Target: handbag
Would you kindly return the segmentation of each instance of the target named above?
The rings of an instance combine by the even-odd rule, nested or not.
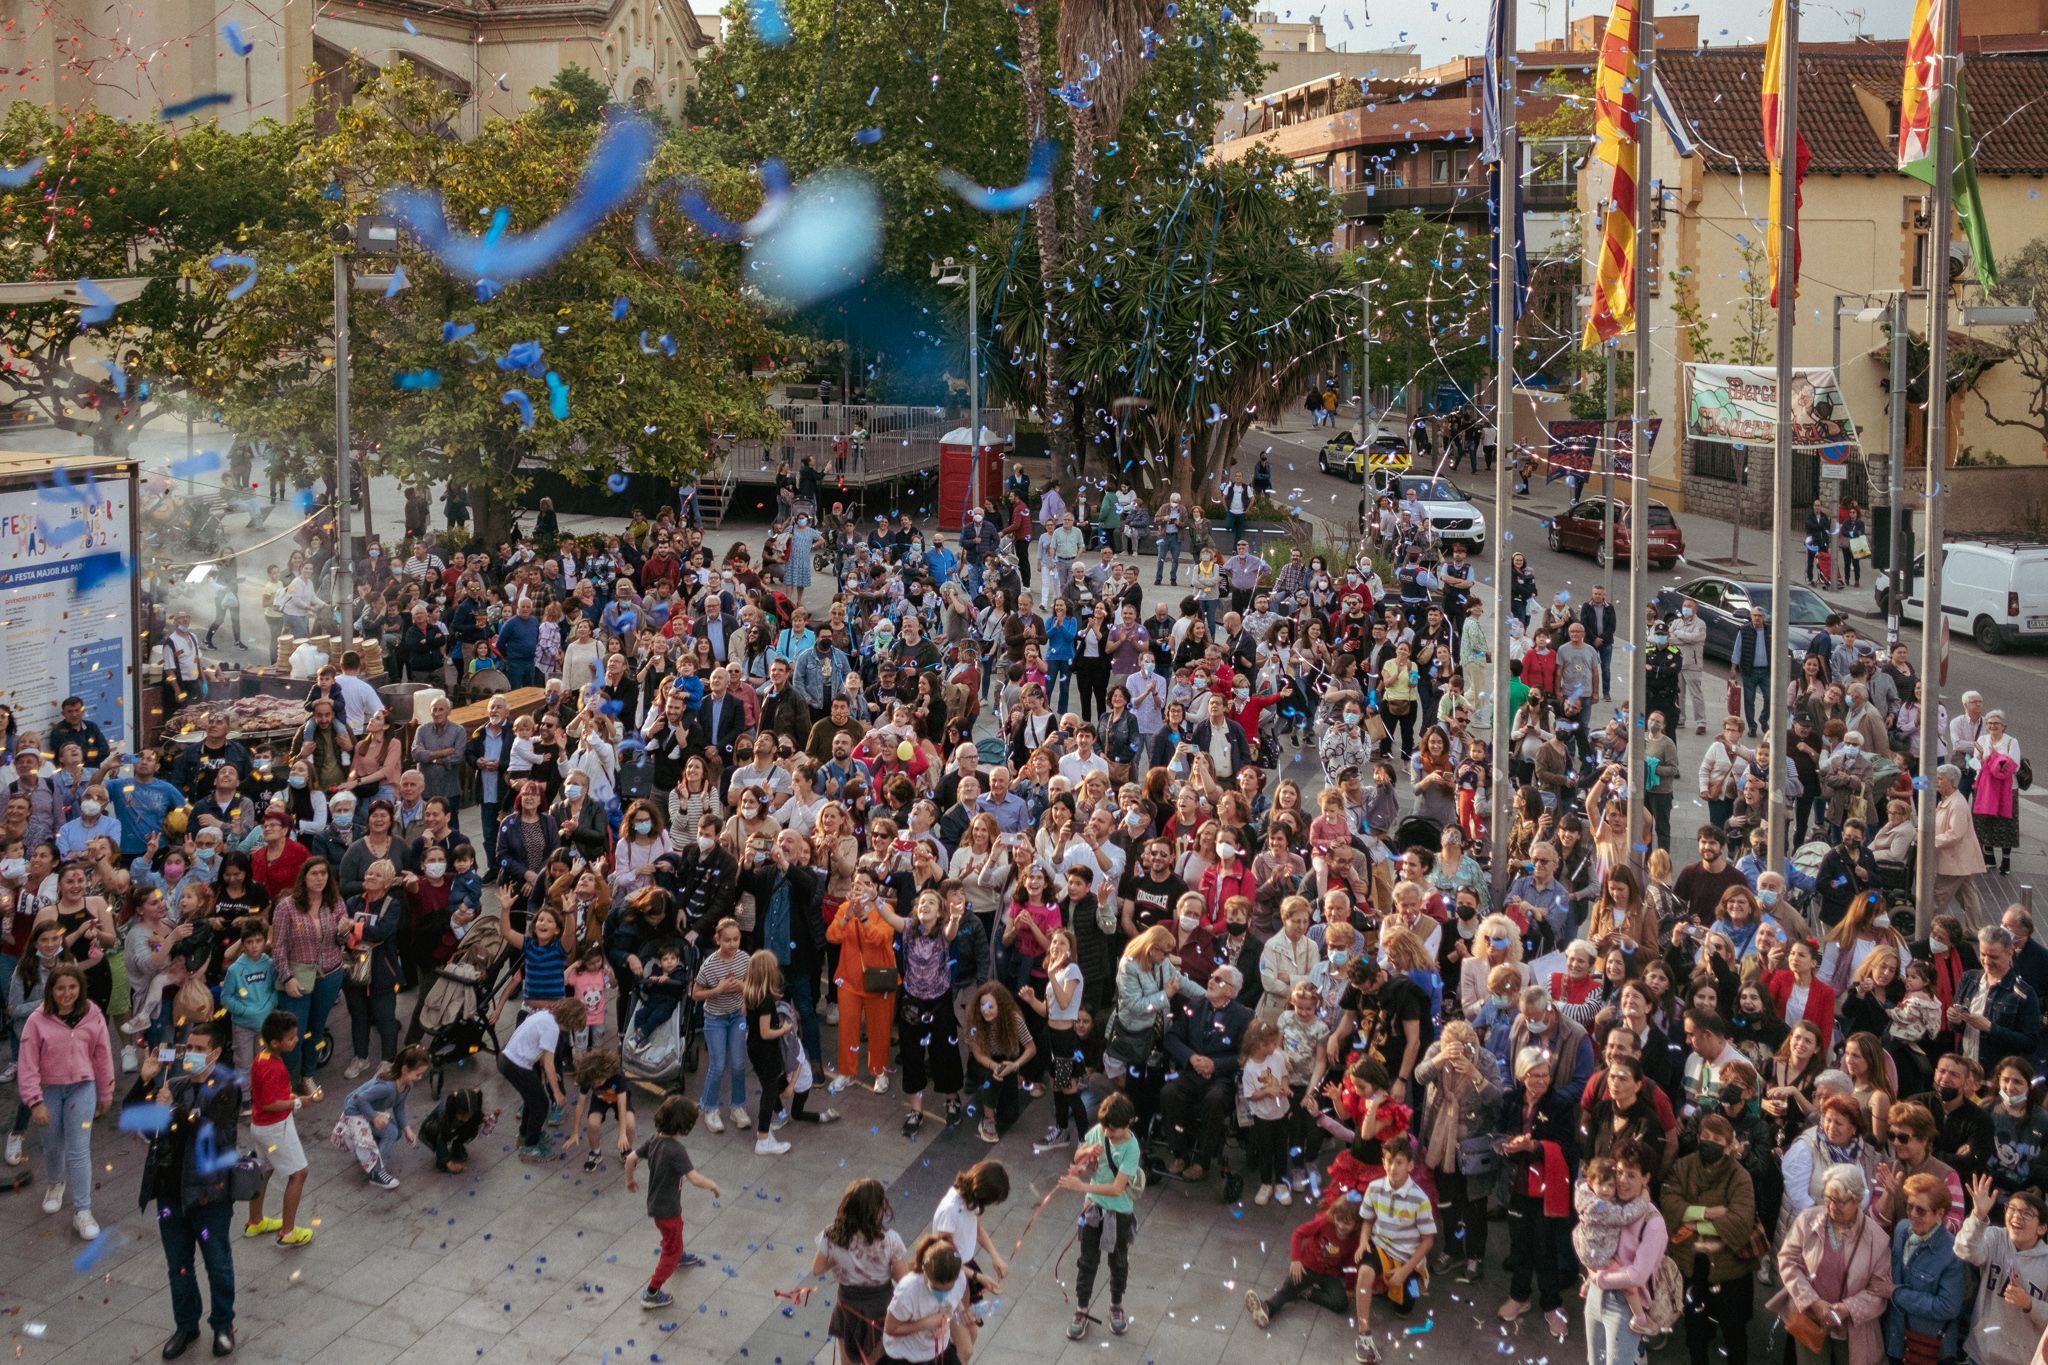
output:
[[[883,995],[897,992],[901,985],[901,977],[899,969],[893,966],[864,968],[862,975],[862,993],[869,995]]]
[[[344,970],[346,974],[345,978],[348,983],[367,987],[371,982],[373,974],[373,949],[359,948],[347,951]]]
[[[2017,787],[2021,790],[2029,790],[2033,783],[2033,773],[2030,760],[2023,756],[2018,765],[2015,779]]]
[[[1465,1137],[1459,1140],[1456,1158],[1458,1174],[1468,1178],[1488,1177],[1496,1173],[1500,1165],[1500,1156],[1494,1145],[1494,1138],[1489,1134]]]
[[[254,1200],[261,1191],[268,1172],[268,1165],[259,1149],[253,1149],[239,1154],[230,1174],[230,1197],[233,1202],[242,1203]]]
[[[1851,556],[1858,560],[1866,560],[1872,557],[1872,549],[1867,535],[1856,535],[1849,538],[1849,548]]]
[[[1789,1306],[1784,1320],[1787,1332],[1806,1351],[1818,1355],[1825,1351],[1828,1338],[1828,1330],[1805,1313]]]

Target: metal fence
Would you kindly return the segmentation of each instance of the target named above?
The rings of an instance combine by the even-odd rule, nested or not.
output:
[[[726,468],[736,483],[772,483],[782,461],[795,473],[806,457],[822,473],[856,484],[887,481],[938,468],[941,440],[949,431],[967,426],[967,414],[936,406],[905,406],[791,401],[773,407],[786,424],[780,438],[767,442],[744,440],[731,443]],[[1014,435],[1014,415],[1004,409],[982,411],[981,425],[1007,443]],[[848,448],[843,468],[833,447],[838,437],[846,436]],[[852,435],[865,428],[866,440],[855,443]]]

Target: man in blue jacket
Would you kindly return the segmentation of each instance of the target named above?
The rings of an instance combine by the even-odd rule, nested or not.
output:
[[[539,638],[539,622],[534,615],[531,597],[520,599],[513,616],[505,621],[498,633],[497,643],[509,685],[513,690],[537,685],[538,677],[535,665]]]
[[[1177,1074],[1167,1082],[1160,1096],[1160,1112],[1166,1122],[1171,1156],[1167,1172],[1193,1182],[1202,1180],[1222,1149],[1225,1117],[1234,1114],[1243,1035],[1253,1020],[1252,1011],[1236,1000],[1243,981],[1236,967],[1225,964],[1213,969],[1204,999],[1176,1018],[1163,1043]]]

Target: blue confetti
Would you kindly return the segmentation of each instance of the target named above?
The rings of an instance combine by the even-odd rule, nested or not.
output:
[[[569,392],[567,384],[553,371],[549,371],[546,376],[549,393],[550,412],[556,421],[567,421],[569,414]]]
[[[259,268],[257,260],[252,254],[219,253],[209,260],[210,269],[218,271],[234,267],[246,269],[248,273],[229,290],[226,297],[229,301],[238,300],[249,292],[255,284]]]
[[[76,287],[89,306],[80,310],[81,328],[106,322],[111,319],[116,306],[114,302],[97,283],[88,278],[80,278]]]
[[[520,412],[522,428],[529,429],[534,425],[534,412],[531,400],[522,390],[514,389],[505,392],[501,397],[501,405],[508,404],[516,406]]]
[[[593,152],[571,202],[551,220],[528,233],[484,239],[456,233],[449,226],[440,194],[414,189],[394,191],[384,196],[385,211],[399,218],[406,228],[453,273],[518,281],[540,272],[592,231],[605,217],[631,200],[639,192],[656,143],[653,127],[646,119],[635,117],[618,120],[607,129]]]
[[[496,360],[496,366],[502,371],[512,371],[528,369],[539,364],[542,356],[542,345],[536,341],[526,341],[513,344],[504,356]]]
[[[25,185],[38,174],[46,163],[46,158],[37,157],[17,167],[0,169],[0,186],[9,187],[19,187]]]
[[[167,1104],[133,1104],[123,1108],[120,1112],[116,1130],[123,1133],[155,1134],[163,1131],[171,1122],[172,1112]]]
[[[828,169],[811,177],[795,190],[771,227],[751,243],[744,265],[750,282],[769,298],[790,308],[801,308],[820,301],[860,281],[875,261],[881,241],[881,196],[870,180],[844,169]]]
[[[628,475],[622,472],[618,472],[611,475],[607,480],[607,488],[614,494],[623,494],[627,489],[629,482]]]
[[[222,24],[220,31],[223,39],[235,56],[248,56],[253,50],[253,44],[245,39],[238,23],[232,21]]]
[[[171,462],[169,474],[176,479],[189,479],[218,470],[224,466],[223,456],[217,451],[202,451],[192,456]]]
[[[391,280],[383,295],[387,299],[392,297],[409,286],[409,281],[401,263],[394,272]]]
[[[115,363],[110,361],[101,361],[100,364],[107,370],[110,382],[114,388],[118,397],[125,399],[127,395],[127,379],[126,372]]]
[[[751,22],[760,40],[769,47],[782,47],[791,40],[791,30],[777,0],[748,0],[747,8]]]
[[[401,22],[406,32],[410,35],[415,36],[419,36],[419,32],[411,20],[404,18]]]
[[[1057,143],[1050,139],[1041,139],[1034,143],[1024,179],[1016,185],[1005,189],[983,187],[957,172],[947,169],[940,172],[940,180],[971,206],[992,213],[1012,212],[1026,208],[1050,190],[1058,151]]]
[[[478,302],[489,303],[502,291],[502,285],[496,280],[486,277],[478,280],[474,287],[474,295]]]
[[[449,343],[463,339],[473,334],[478,330],[476,324],[457,324],[453,322],[444,322],[442,332],[442,339],[444,343]]]
[[[394,373],[392,383],[394,388],[405,390],[422,390],[437,389],[441,384],[441,377],[438,371],[431,369],[424,369],[416,371]]]
[[[626,315],[630,307],[630,302],[629,298],[622,296],[614,301],[611,318],[615,321],[622,320]]]
[[[75,1272],[82,1275],[93,1273],[101,1261],[114,1250],[126,1244],[125,1239],[113,1234],[101,1236],[81,1249],[72,1264]]]
[[[163,121],[170,121],[209,107],[231,103],[235,97],[226,92],[217,91],[204,94],[164,107],[160,116]]]
[[[879,94],[879,86],[876,86],[871,89],[871,93],[867,98],[866,103],[868,107],[872,107]]]
[[[883,136],[882,130],[878,128],[869,128],[856,131],[851,138],[856,145],[873,145],[879,142]]]

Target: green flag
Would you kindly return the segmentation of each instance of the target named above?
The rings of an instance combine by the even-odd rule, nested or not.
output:
[[[1970,245],[1980,283],[1988,291],[1997,286],[1996,266],[1980,194],[1962,68],[1957,69],[1956,150],[1955,171],[1952,183],[1953,207],[1962,221],[1965,236]],[[1934,159],[1931,151],[1929,156],[1906,166],[1901,173],[1933,186],[1935,174]],[[1935,269],[1945,269],[1938,262]]]

